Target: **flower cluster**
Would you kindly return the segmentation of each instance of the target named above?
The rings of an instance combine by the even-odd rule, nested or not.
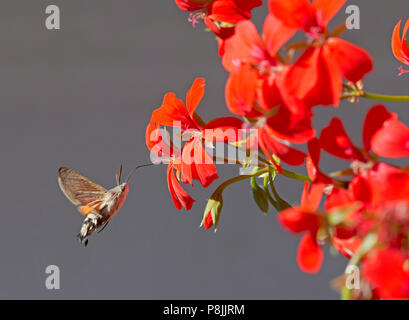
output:
[[[361,266],[360,289],[343,288],[343,297],[358,299],[374,299],[409,298],[409,168],[394,166],[386,162],[387,158],[392,159],[409,157],[409,128],[383,105],[377,104],[368,111],[363,125],[362,146],[355,145],[349,137],[340,118],[333,118],[318,136],[313,124],[314,109],[318,106],[338,107],[342,99],[357,103],[360,97],[380,101],[409,101],[409,97],[394,97],[368,93],[363,90],[363,78],[373,70],[372,57],[364,49],[339,37],[346,29],[344,23],[333,30],[328,29],[329,22],[345,4],[345,0],[268,0],[268,11],[261,34],[250,20],[253,9],[262,5],[262,0],[174,0],[180,9],[190,12],[189,19],[194,26],[201,20],[217,36],[222,64],[229,74],[225,89],[225,100],[228,110],[235,116],[218,118],[205,122],[195,111],[204,94],[205,79],[196,78],[183,103],[174,93],[166,93],[161,107],[154,111],[146,131],[146,143],[155,161],[160,158],[168,164],[167,180],[171,197],[176,208],[190,210],[195,200],[182,188],[182,183],[192,184],[197,179],[204,188],[210,186],[218,177],[215,163],[217,159],[212,153],[216,143],[224,143],[245,155],[240,159],[222,158],[224,162],[235,163],[251,170],[221,183],[212,194],[204,211],[202,223],[206,230],[218,226],[223,205],[223,192],[230,184],[249,179],[255,202],[264,213],[268,213],[271,206],[277,210],[279,223],[290,232],[303,235],[297,254],[297,262],[304,272],[315,273],[320,270],[324,257],[322,246],[326,243],[349,259],[349,265]],[[275,178],[278,174],[303,182],[304,189],[299,206],[292,206],[281,197],[275,187]],[[405,37],[409,24],[405,25],[402,38],[399,21],[392,35],[392,50],[397,59],[409,65],[409,52]],[[322,152],[347,161],[347,165],[336,172],[327,172],[319,165]],[[288,170],[296,166],[305,166],[308,177]],[[296,32],[302,32],[305,40],[298,42],[291,41]],[[294,144],[306,144],[308,153],[295,148]],[[173,130],[173,137],[179,137],[182,143],[173,140],[168,130]],[[259,185],[256,178],[263,178],[263,183]]]

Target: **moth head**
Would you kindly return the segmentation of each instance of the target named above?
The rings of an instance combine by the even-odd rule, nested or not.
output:
[[[126,195],[129,191],[129,187],[128,183],[123,183],[119,185],[119,186],[121,193],[126,193]]]

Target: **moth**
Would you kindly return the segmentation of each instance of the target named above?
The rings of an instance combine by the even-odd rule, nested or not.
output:
[[[127,182],[121,184],[122,167],[121,165],[119,174],[116,175],[116,180],[117,186],[108,190],[92,181],[73,169],[66,167],[60,167],[58,170],[58,182],[61,189],[65,195],[77,208],[79,212],[86,216],[82,224],[81,230],[77,236],[78,242],[87,246],[88,242],[88,238],[95,230],[99,229],[98,232],[102,231],[113,217],[120,209],[125,201],[129,191],[129,186]]]

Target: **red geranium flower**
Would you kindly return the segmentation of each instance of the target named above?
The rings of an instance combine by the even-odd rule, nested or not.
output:
[[[212,21],[228,23],[233,25],[242,20],[250,19],[252,15],[251,12],[254,8],[262,5],[262,0],[175,0],[176,4],[183,10],[192,12],[199,11]]]
[[[322,130],[320,138],[320,144],[322,149],[335,156],[350,161],[368,162],[374,159],[369,153],[372,148],[376,154],[387,156],[388,152],[381,149],[380,145],[383,139],[393,139],[388,131],[381,132],[383,127],[385,129],[386,124],[391,123],[389,130],[397,129],[394,121],[396,121],[397,115],[388,111],[384,105],[376,105],[369,110],[367,114],[364,122],[362,138],[364,148],[362,149],[354,145],[346,132],[341,120],[338,118],[333,118],[330,124]],[[391,153],[397,152],[396,148],[391,147]],[[385,145],[381,145],[384,148],[389,149]],[[394,138],[401,136],[403,135],[399,135]]]
[[[193,22],[194,27],[198,22],[202,18],[206,25],[212,32],[218,36],[219,42],[219,54],[222,56],[224,52],[224,40],[230,37],[234,34],[234,25],[241,21],[250,19],[252,15],[251,12],[254,8],[262,5],[262,0],[175,0],[176,4],[183,10],[193,12],[190,14],[189,21]]]
[[[305,154],[283,143],[283,141],[298,143],[306,142],[314,136],[315,132],[311,126],[311,112],[307,110],[300,104],[289,104],[282,98],[280,81],[282,72],[287,66],[283,65],[276,57],[278,50],[293,35],[295,31],[285,26],[273,16],[269,15],[265,22],[263,33],[263,39],[259,36],[255,26],[249,21],[240,22],[237,26],[235,35],[226,42],[226,50],[223,59],[223,63],[226,69],[231,72],[230,76],[226,85],[226,102],[229,109],[232,113],[255,120],[252,126],[259,129],[259,146],[272,161],[270,153],[275,154],[285,162],[292,165],[299,165],[304,162]]]
[[[295,207],[287,209],[279,213],[278,218],[281,224],[290,231],[296,233],[301,233],[306,232],[299,245],[297,257],[297,261],[302,271],[309,273],[314,273],[318,272],[322,264],[323,258],[323,252],[317,243],[317,234],[324,221],[323,217],[319,214],[317,212],[323,194],[324,184],[312,184],[309,191],[309,184],[305,182],[305,184],[300,207]]]
[[[327,24],[347,0],[314,0],[312,4],[309,0],[269,0],[270,12],[287,26],[298,30],[302,30],[306,33],[308,38],[306,50],[289,70],[285,76],[284,85],[289,94],[309,105],[331,105],[338,106],[342,91],[342,78],[355,82],[360,80],[373,69],[373,64],[370,55],[364,50],[344,40],[330,35],[327,30]]]
[[[409,19],[408,19],[405,24],[403,31],[402,37],[401,39],[400,32],[401,24],[402,20],[400,20],[396,26],[395,26],[392,37],[392,50],[394,55],[398,60],[407,65],[409,65],[409,49],[408,44],[406,40],[406,35],[409,28]],[[400,72],[399,76],[400,75],[404,74],[409,72],[408,70],[404,70],[401,65],[401,67],[399,68]]]
[[[179,210],[183,207],[186,210],[190,210],[195,201],[181,186],[174,172],[180,172],[181,155],[180,150],[169,146],[164,140],[158,127],[152,122],[150,122],[146,130],[146,142],[148,148],[154,156],[159,156],[163,159],[166,159],[169,163],[167,169],[167,180],[169,191],[175,207]]]
[[[205,80],[201,78],[197,78],[194,82],[191,88],[186,95],[186,105],[172,93],[166,94],[161,107],[153,111],[150,123],[147,128],[146,139],[147,146],[153,153],[166,158],[170,162],[168,168],[168,183],[170,191],[176,207],[180,209],[181,205],[189,210],[191,207],[192,201],[179,185],[178,181],[173,174],[173,168],[180,176],[180,182],[193,184],[193,180],[199,180],[204,187],[209,186],[214,180],[218,178],[216,167],[211,156],[207,152],[204,148],[203,144],[222,141],[231,140],[237,141],[238,130],[242,125],[242,121],[236,118],[228,117],[213,120],[206,124],[198,120],[195,111],[204,94]],[[167,127],[180,128],[180,135],[182,140],[187,142],[182,146],[180,152],[172,140],[165,144],[160,130],[161,126]],[[233,136],[226,136],[225,133],[229,129],[234,131]]]

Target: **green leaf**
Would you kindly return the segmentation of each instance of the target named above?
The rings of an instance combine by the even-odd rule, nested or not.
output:
[[[253,197],[257,205],[264,214],[268,214],[269,206],[268,197],[266,193],[263,188],[260,187],[256,182],[255,177],[251,177],[251,184],[253,192]]]

